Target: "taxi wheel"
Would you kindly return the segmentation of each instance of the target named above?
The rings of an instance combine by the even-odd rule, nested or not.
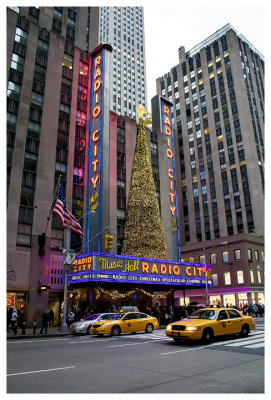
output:
[[[111,335],[113,336],[117,336],[120,335],[121,329],[117,326],[113,326],[111,331]]]
[[[153,331],[153,325],[151,324],[147,324],[145,331],[147,333],[152,333]]]
[[[214,335],[212,329],[206,329],[203,331],[202,338],[202,342],[206,344],[210,343],[213,339]]]
[[[177,343],[181,343],[181,339],[177,338],[173,338],[173,340]]]
[[[246,323],[244,326],[243,324],[240,334],[240,336],[244,337],[248,336],[249,332],[250,332],[249,327]]]

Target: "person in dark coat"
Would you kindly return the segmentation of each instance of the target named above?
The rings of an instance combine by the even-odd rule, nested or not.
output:
[[[50,325],[51,326],[55,325],[54,324],[54,312],[52,308],[49,313]]]
[[[13,312],[13,308],[11,307],[7,307],[7,332],[12,331],[11,324],[11,317]]]
[[[48,325],[48,323],[50,319],[49,312],[48,314],[47,309],[45,309],[42,315],[42,320],[41,329],[39,333],[42,334],[43,332],[44,329],[45,333],[47,333]]]

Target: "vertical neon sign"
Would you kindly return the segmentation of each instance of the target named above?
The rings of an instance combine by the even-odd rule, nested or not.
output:
[[[169,193],[169,210],[171,218],[171,224],[173,240],[173,252],[180,262],[180,240],[179,233],[178,210],[176,184],[175,164],[174,149],[174,142],[172,124],[172,119],[171,108],[172,104],[165,99],[161,97],[161,107],[162,127],[162,131],[166,136],[166,155],[168,162]]]
[[[87,231],[87,243],[101,231],[101,194],[102,144],[103,109],[102,107],[103,93],[103,63],[104,51],[102,46],[100,50],[92,56],[92,77],[91,100],[90,129],[90,139],[89,160],[88,199],[88,213],[95,210],[96,214],[92,216],[90,222],[90,215],[88,215]],[[92,243],[87,246],[88,253],[89,252],[94,250],[100,252],[100,239],[98,236]]]

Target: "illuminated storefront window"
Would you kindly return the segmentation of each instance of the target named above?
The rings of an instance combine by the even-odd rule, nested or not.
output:
[[[248,303],[247,294],[248,293],[239,293],[238,296],[238,306],[241,308],[246,304]]]
[[[233,294],[226,294],[228,295],[223,295],[223,302],[225,307],[229,307],[236,306],[236,302],[235,295]]]
[[[178,300],[180,300],[180,306],[184,306],[189,304],[190,302],[190,298],[188,297],[184,297],[186,298],[182,297]]]
[[[262,293],[258,293],[258,303],[263,304],[265,304],[265,300],[264,293],[260,292]]]
[[[221,305],[221,296],[219,295],[212,295],[214,296],[209,296],[210,305],[217,306]]]

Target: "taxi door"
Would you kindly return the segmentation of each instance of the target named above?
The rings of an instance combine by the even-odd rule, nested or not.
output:
[[[227,311],[231,320],[232,333],[240,333],[242,328],[243,323],[243,319],[241,315],[236,310],[232,309]]]
[[[135,332],[139,330],[138,323],[138,321],[136,313],[132,313],[132,312],[124,316],[124,317],[122,320],[122,332]]]
[[[232,326],[232,322],[227,313],[226,310],[222,310],[220,311],[219,311],[215,325],[215,335],[225,335],[234,333],[232,331],[233,327]]]
[[[137,313],[138,323],[138,331],[145,331],[147,325],[150,321],[147,315],[143,313]]]

